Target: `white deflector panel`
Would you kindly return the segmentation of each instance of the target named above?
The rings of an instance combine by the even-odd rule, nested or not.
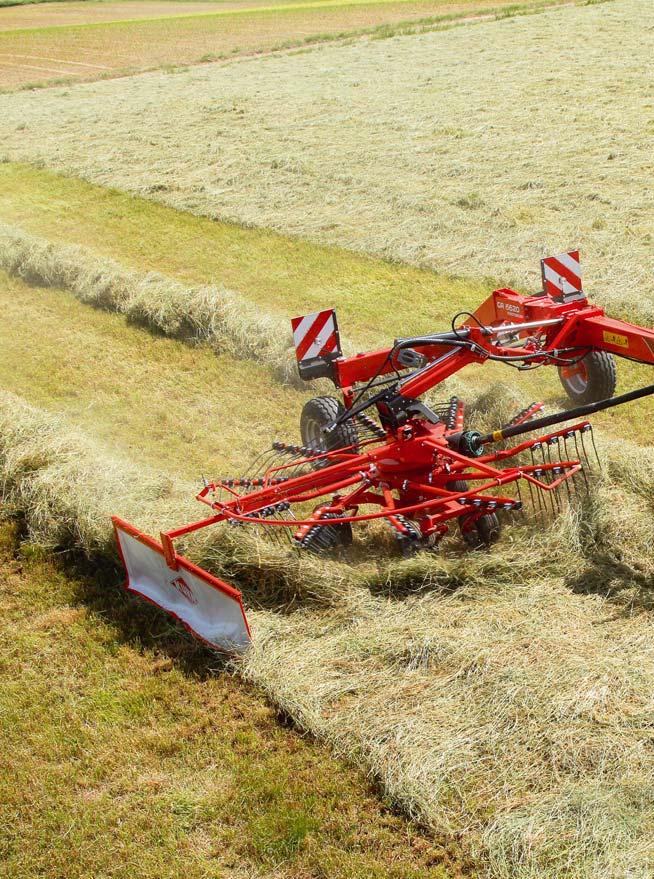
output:
[[[151,537],[142,534],[126,522],[113,518],[119,548],[128,576],[126,587],[129,591],[139,594],[177,618],[190,631],[211,646],[230,653],[243,651],[250,643],[251,637],[244,611],[240,592],[197,567],[183,557],[178,557],[178,570],[171,570],[166,563],[161,545]]]

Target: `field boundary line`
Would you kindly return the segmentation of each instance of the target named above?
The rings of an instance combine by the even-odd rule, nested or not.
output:
[[[144,67],[126,65],[118,68],[108,68],[104,74],[84,78],[65,71],[56,71],[61,74],[57,79],[35,80],[8,87],[0,87],[0,95],[110,79],[127,78],[163,71],[172,71],[211,64],[225,65],[245,62],[278,55],[290,55],[317,50],[324,46],[346,46],[357,41],[388,39],[399,36],[409,36],[437,32],[509,18],[539,14],[562,8],[610,3],[615,0],[542,0],[536,4],[517,3],[506,6],[491,6],[480,9],[473,15],[466,13],[448,13],[416,19],[407,19],[389,24],[384,23],[345,30],[327,31],[297,39],[288,39],[276,45],[261,49],[254,48],[233,52],[208,53],[196,59],[163,62]],[[174,19],[141,19],[91,23],[84,25],[59,25],[42,28],[18,29],[0,32],[0,42],[11,34],[36,35],[67,28],[71,31],[77,28],[117,27],[129,23],[136,25],[173,20]],[[179,17],[187,19],[212,16],[216,13],[199,13]],[[59,2],[59,0],[46,0],[46,2]],[[290,12],[297,7],[288,7]],[[337,5],[329,8],[342,8]]]
[[[99,69],[104,70],[112,70],[110,66],[82,62],[55,58],[37,55],[30,55],[6,52],[0,52],[0,57],[7,58],[18,58],[22,59],[47,61],[70,66],[72,65]],[[52,0],[52,2],[58,2],[58,0]]]

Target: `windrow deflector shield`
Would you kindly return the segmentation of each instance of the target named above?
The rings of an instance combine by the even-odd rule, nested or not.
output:
[[[120,554],[127,572],[127,590],[140,595],[178,619],[189,631],[212,647],[227,653],[243,652],[251,642],[250,632],[239,591],[197,567],[182,556],[176,556],[177,570],[172,570],[165,561],[162,544],[116,517],[112,517]]]

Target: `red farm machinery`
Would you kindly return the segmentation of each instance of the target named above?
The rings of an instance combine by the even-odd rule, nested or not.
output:
[[[607,317],[603,309],[589,303],[582,287],[578,251],[542,260],[543,291],[526,297],[509,288],[497,289],[473,312],[457,313],[447,331],[398,339],[389,347],[349,357],[342,356],[335,313],[331,309],[296,318],[292,324],[299,371],[303,380],[331,379],[343,397],[318,396],[305,404],[300,418],[300,443],[274,442],[245,476],[205,482],[196,498],[210,510],[205,518],[161,534],[158,541],[114,517],[118,547],[128,575],[127,588],[165,609],[212,647],[232,653],[245,649],[252,637],[238,590],[192,564],[175,550],[175,540],[219,523],[260,529],[304,553],[340,552],[351,543],[358,523],[380,520],[388,524],[403,555],[434,550],[455,523],[462,540],[472,548],[485,548],[499,539],[503,517],[522,509],[523,503],[553,511],[579,481],[586,483],[585,467],[594,444],[589,414],[654,394],[654,384],[616,397],[616,356],[654,365],[654,330]],[[419,399],[464,367],[491,361],[524,370],[553,365],[574,408],[541,416],[542,404],[533,404],[503,426],[483,434],[465,427],[465,404],[455,397],[428,405]]]

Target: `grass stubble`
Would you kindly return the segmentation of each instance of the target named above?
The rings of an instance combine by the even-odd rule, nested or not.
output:
[[[289,316],[334,304],[339,315],[342,348],[346,354],[376,348],[385,333],[388,341],[400,335],[448,329],[454,309],[476,308],[487,296],[491,286],[399,267],[330,250],[303,243],[298,254],[293,242],[278,236],[261,240],[257,232],[230,241],[236,231],[226,226],[227,240],[214,244],[223,251],[232,250],[237,258],[247,250],[250,268],[222,263],[194,262],[190,276],[177,263],[169,268],[186,279],[185,283],[155,271],[129,268],[86,247],[66,245],[34,235],[23,229],[0,223],[0,269],[31,284],[68,290],[81,302],[124,315],[130,322],[184,342],[205,345],[230,361],[246,359],[269,368],[271,375],[284,384],[307,388],[298,378],[289,326]],[[516,410],[523,393],[557,408],[567,405],[554,369],[521,375],[516,383]],[[628,410],[615,410],[597,415],[596,422],[614,431],[627,430],[635,441],[650,443],[648,421],[654,405],[648,399],[640,402],[636,421]],[[130,235],[130,214],[146,223],[156,211],[140,199],[126,198],[116,208],[121,216],[116,231],[123,240]],[[477,392],[476,377],[479,366],[467,368],[434,394],[442,399],[444,394],[458,393],[467,398]],[[619,368],[620,388],[633,388],[649,382],[649,367],[622,361]],[[157,250],[145,236],[140,236],[138,253],[123,251],[130,262],[147,266],[157,259]],[[485,364],[486,383],[507,382],[507,369],[500,365]],[[273,266],[297,259],[301,269],[296,276],[286,268],[273,283],[269,279]],[[78,227],[59,233],[96,242],[88,233],[89,217],[86,213],[86,235]],[[42,319],[32,301],[23,303],[36,327]],[[225,271],[236,290],[209,280]],[[313,383],[314,392],[332,392],[327,381]],[[324,257],[331,256],[330,272],[324,272]],[[191,251],[198,243],[195,233],[188,239]],[[232,383],[241,384],[232,366]],[[9,302],[14,321],[21,320]],[[264,271],[254,267],[259,258]],[[103,233],[111,246],[113,237]],[[96,219],[102,224],[104,212]],[[41,328],[51,336],[52,329]]]
[[[238,672],[258,685],[301,726],[328,740],[339,753],[371,770],[392,800],[431,828],[458,836],[493,877],[647,875],[652,867],[651,732],[652,648],[647,615],[653,576],[652,498],[654,482],[650,450],[606,438],[599,440],[607,470],[582,515],[570,510],[542,534],[514,528],[491,553],[463,554],[453,541],[442,554],[405,561],[359,559],[349,563],[292,557],[229,528],[188,543],[190,556],[245,588],[257,640]],[[192,514],[190,484],[111,456],[60,420],[5,392],[0,399],[1,474],[5,507],[23,517],[32,540],[59,552],[67,550],[116,563],[108,515],[116,511],[152,532]],[[479,417],[492,423],[499,400],[503,412],[513,403],[498,388],[479,403]]]
[[[322,873],[341,879],[454,879],[469,873],[444,840],[433,840],[380,801],[367,778],[311,739],[288,729],[255,689],[225,670],[217,657],[180,633],[153,609],[114,590],[112,572],[89,565],[63,566],[32,542],[21,543],[20,520],[0,525],[0,644],[0,707],[5,751],[0,779],[0,877],[37,876],[76,879],[107,875],[118,879],[200,879],[207,876],[228,876],[232,879],[293,879]],[[70,438],[70,447],[80,451],[80,437]],[[84,453],[99,451],[84,442]]]

